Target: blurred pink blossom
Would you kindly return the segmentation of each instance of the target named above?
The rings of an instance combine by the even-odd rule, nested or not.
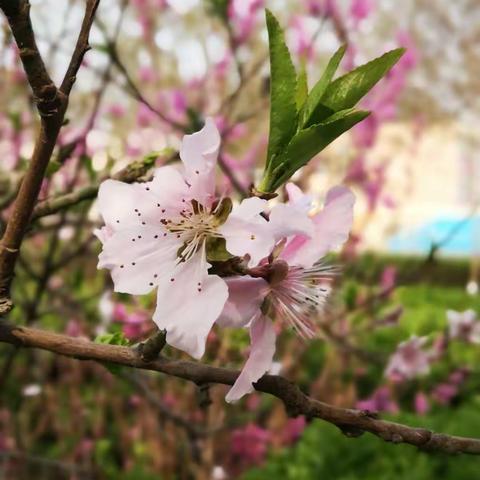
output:
[[[249,465],[257,465],[262,463],[265,458],[267,452],[268,444],[270,440],[270,433],[266,430],[252,423],[249,423],[244,427],[234,430],[231,437],[231,449],[234,456],[238,457],[245,463]]]
[[[339,14],[337,2],[336,0],[305,0],[306,9],[309,14],[313,16],[320,16],[331,17]]]
[[[232,23],[234,31],[234,41],[237,46],[246,42],[251,34],[254,30],[256,22],[257,13],[263,8],[264,0],[231,0],[229,3],[228,13],[231,24]]]
[[[395,352],[391,357],[386,368],[385,375],[395,381],[401,381],[413,378],[417,376],[424,375],[428,373],[430,369],[430,365],[432,357],[430,352],[422,350],[427,341],[427,337],[418,337],[413,334],[410,339],[399,344]]]
[[[430,409],[428,398],[425,393],[420,391],[416,393],[414,400],[414,407],[417,414],[421,415],[425,415]]]
[[[306,427],[306,421],[304,416],[300,416],[288,419],[282,433],[282,444],[287,446],[292,445],[298,441],[301,438],[302,434]]]
[[[154,123],[157,118],[156,114],[149,108],[144,104],[140,103],[138,107],[137,114],[137,122],[138,126],[142,127],[146,127],[152,125],[150,124]]]
[[[76,337],[84,336],[84,330],[81,324],[78,320],[79,319],[70,319],[67,323],[66,327],[65,328],[65,334],[69,336]]]
[[[310,61],[314,57],[313,42],[313,35],[308,31],[307,26],[303,17],[299,15],[294,15],[291,19],[289,32],[292,45],[292,51],[298,56]]]
[[[350,6],[350,14],[355,21],[358,22],[368,17],[375,8],[375,0],[352,0]]]
[[[149,66],[142,66],[141,68],[140,66],[138,73],[140,82],[143,83],[152,83],[156,81],[157,79],[157,75],[153,68]]]
[[[466,380],[470,373],[468,369],[466,368],[459,368],[450,374],[448,378],[448,382],[454,385],[460,385]]]
[[[120,118],[124,116],[126,112],[125,108],[120,104],[116,103],[113,103],[107,107],[107,111],[112,117],[116,118]]]
[[[358,401],[356,405],[356,408],[373,412],[379,412],[398,413],[399,409],[398,404],[392,399],[390,389],[386,386],[382,386],[376,390],[370,398]]]
[[[395,266],[389,265],[384,269],[382,273],[380,282],[380,286],[382,293],[387,294],[391,292],[394,288],[396,284],[397,270]]]
[[[480,344],[480,322],[477,318],[476,312],[471,309],[469,309],[463,312],[459,312],[452,310],[448,310],[446,313],[448,321],[450,338],[464,341],[468,343]]]
[[[449,383],[440,383],[433,389],[432,394],[432,398],[436,400],[439,404],[444,405],[448,405],[451,401],[458,393],[458,387]]]

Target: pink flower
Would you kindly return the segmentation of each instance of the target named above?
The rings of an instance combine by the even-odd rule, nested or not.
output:
[[[305,2],[307,11],[310,15],[315,16],[319,16],[332,17],[338,15],[338,5],[336,4],[336,0],[306,0]]]
[[[422,348],[427,341],[427,337],[418,337],[413,334],[410,339],[399,344],[395,353],[391,356],[385,372],[386,376],[399,381],[413,378],[417,376],[426,374],[430,371],[431,355],[429,352],[425,352]]]
[[[368,17],[372,11],[374,7],[372,0],[352,0],[350,7],[350,13],[356,22],[358,22]]]
[[[449,383],[450,383],[454,385],[461,385],[467,378],[469,374],[469,370],[466,368],[459,368],[451,373],[448,378]]]
[[[264,208],[264,201],[251,197],[234,208],[229,218],[229,226],[223,225],[225,214],[222,210],[226,200],[215,203],[215,169],[220,142],[220,136],[212,119],[208,119],[202,131],[184,137],[180,152],[184,168],[181,172],[171,166],[158,167],[151,182],[127,184],[113,180],[103,181],[98,194],[99,209],[109,233],[100,236],[103,246],[97,267],[111,270],[115,291],[137,295],[146,294],[157,287],[157,304],[153,319],[160,329],[167,329],[167,342],[197,358],[203,356],[207,335],[223,308],[228,294],[227,284],[221,277],[208,274],[207,240],[225,237],[230,253],[237,255],[249,254],[252,260],[258,261],[269,254],[274,243],[273,234],[265,229],[266,221],[260,214]]]
[[[386,267],[383,271],[381,276],[380,285],[382,292],[382,294],[387,295],[394,289],[396,284],[397,270],[395,266],[390,265]]]
[[[306,421],[304,416],[299,416],[295,418],[289,418],[284,428],[282,438],[282,443],[285,445],[292,445],[300,439],[302,434],[306,427]]]
[[[157,78],[156,72],[155,71],[152,67],[148,66],[143,66],[139,68],[139,73],[138,71],[140,81],[143,83],[150,83],[154,82]]]
[[[480,344],[480,321],[477,320],[477,315],[475,311],[469,309],[463,312],[459,312],[451,310],[446,311],[449,327],[450,338],[462,340],[468,343]]]
[[[414,403],[414,407],[416,412],[420,415],[425,415],[430,409],[428,399],[424,392],[418,392],[415,396]]]
[[[122,318],[117,320],[122,324],[122,330],[126,338],[130,340],[135,340],[145,334],[148,328],[146,328],[146,324],[150,317],[145,312],[139,311],[134,312],[128,313]]]
[[[140,104],[138,108],[137,115],[137,124],[142,127],[146,127],[152,125],[150,124],[154,123],[157,118],[154,112],[151,111],[146,105],[142,104]]]
[[[117,103],[112,103],[107,109],[108,113],[113,117],[116,118],[120,118],[124,116],[126,112],[125,108],[121,105]]]
[[[235,456],[240,458],[245,463],[251,465],[260,464],[265,458],[267,451],[268,443],[270,439],[270,435],[268,431],[252,423],[242,428],[234,430],[232,433],[231,444],[232,454]]]
[[[264,0],[233,0],[229,3],[228,14],[229,18],[233,25],[235,34],[235,43],[238,45],[245,43],[254,29],[256,21],[256,14],[263,6]]]
[[[313,59],[314,51],[314,47],[313,43],[315,39],[312,34],[308,31],[306,26],[304,17],[296,15],[291,20],[291,29],[290,29],[293,51],[299,56],[309,60]]]
[[[434,388],[432,392],[432,396],[439,404],[444,405],[448,405],[451,401],[458,393],[458,387],[449,383],[440,383]]]
[[[318,261],[330,250],[342,244],[347,238],[353,219],[354,196],[346,187],[335,187],[328,192],[324,209],[312,216],[307,215],[310,209],[310,200],[293,184],[287,185],[289,204],[276,205],[270,213],[269,226],[277,243],[276,259],[269,263],[259,262],[263,257],[253,252],[252,261],[256,268],[251,269],[251,275],[257,275],[265,278],[240,277],[228,280],[229,297],[219,321],[222,326],[250,327],[251,345],[250,355],[234,385],[225,398],[228,402],[235,401],[253,390],[253,384],[271,368],[275,347],[276,334],[272,320],[279,320],[285,325],[293,327],[302,337],[313,337],[316,332],[311,317],[322,309],[329,291],[327,281],[328,269]],[[227,237],[227,250],[241,256],[245,241],[234,244]],[[236,228],[235,211],[222,228]],[[249,199],[256,203],[262,201],[258,199]]]
[[[399,409],[398,405],[391,397],[391,393],[388,387],[384,386],[377,389],[370,398],[363,400],[357,402],[356,406],[358,409],[367,410],[373,412],[379,412],[398,413]]]

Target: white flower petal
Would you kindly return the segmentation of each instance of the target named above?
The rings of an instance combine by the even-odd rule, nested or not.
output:
[[[250,393],[254,390],[253,383],[257,382],[271,367],[275,350],[275,344],[276,336],[272,320],[260,314],[252,321],[250,329],[251,341],[251,350],[250,355],[241,372],[233,386],[226,395],[226,402],[232,402],[237,401],[246,394]]]
[[[147,184],[150,189],[150,193],[154,196],[156,201],[161,205],[161,208],[170,208],[175,205],[179,206],[183,199],[191,200],[191,195],[189,187],[181,173],[175,168],[171,166],[165,166],[155,169],[153,180]]]
[[[281,256],[291,264],[307,267],[311,266],[331,250],[338,247],[347,240],[353,221],[353,207],[355,202],[355,198],[353,194],[348,188],[342,186],[338,186],[331,189],[327,194],[326,202],[324,208],[313,218],[314,228],[313,236],[309,239],[304,236],[295,237],[286,247]]]
[[[250,265],[257,265],[261,260],[269,255],[274,247],[275,241],[274,234],[269,227],[267,220],[260,215],[266,207],[267,202],[256,197],[252,197],[242,201],[240,205],[235,205],[227,220],[219,229],[219,231],[226,241],[226,247],[229,253],[239,256],[250,255]]]
[[[110,179],[103,182],[100,186],[98,196],[98,201],[99,211],[103,218],[107,227],[117,230],[122,228],[126,228],[141,224],[146,221],[153,223],[158,219],[158,208],[154,199],[145,188],[146,184],[135,183],[129,184]]]
[[[156,286],[162,275],[167,275],[173,270],[177,256],[177,252],[181,245],[175,235],[169,234],[165,236],[165,232],[160,226],[156,227],[139,225],[140,226],[116,232],[104,243],[102,251],[99,256],[98,268],[106,268],[110,269],[116,292],[135,294],[146,294]]]
[[[272,210],[269,217],[269,225],[276,240],[294,235],[302,235],[308,237],[312,237],[314,230],[314,224],[305,211],[298,207],[293,205],[283,204],[277,204]]]
[[[207,197],[214,195],[215,179],[215,169],[221,138],[217,128],[212,118],[207,118],[204,127],[199,131],[193,134],[184,136],[180,152],[181,159],[185,166],[186,172],[186,177],[191,186],[195,198],[203,204],[207,203]]]
[[[206,261],[204,250],[200,250],[188,262],[180,263],[170,277],[163,277],[159,283],[157,297],[157,307],[153,318],[159,329],[167,329],[167,343],[188,353],[193,357],[199,359],[204,355],[206,339],[214,323],[220,314],[227,299],[228,291],[226,283],[219,277],[215,275],[208,275],[207,270],[209,265]]]
[[[295,184],[290,182],[286,184],[286,189],[288,197],[289,203],[290,204],[302,209],[304,211],[308,213],[312,207],[313,201],[311,196],[304,194],[302,190]]]

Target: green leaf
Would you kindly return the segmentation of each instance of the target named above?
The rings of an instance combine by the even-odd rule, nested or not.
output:
[[[300,124],[303,126],[308,125],[312,115],[319,104],[321,99],[330,83],[346,51],[346,45],[342,45],[330,59],[320,79],[312,89],[310,93],[300,116],[301,118]]]
[[[330,83],[321,99],[321,104],[335,112],[354,107],[362,97],[366,95],[381,78],[394,66],[404,53],[406,49],[400,48],[391,51],[361,66],[342,76]]]
[[[277,20],[269,10],[266,10],[266,18],[269,40],[270,62],[270,127],[267,158],[267,165],[270,163],[271,159],[281,151],[288,143],[295,133],[297,125],[297,114],[295,101],[296,87],[296,72],[291,59],[289,51],[286,45],[283,32]]]
[[[129,341],[125,337],[123,333],[119,331],[117,332],[99,335],[95,338],[94,342],[103,344],[116,345],[125,346],[129,345]]]
[[[308,97],[308,88],[307,73],[305,67],[302,67],[298,75],[297,80],[296,99],[296,103],[297,111],[300,112],[304,106],[306,101]]]
[[[355,111],[351,109],[347,109],[334,114],[320,124],[314,125],[297,133],[279,157],[275,159],[275,166],[268,170],[258,190],[265,192],[273,192],[288,180],[297,170],[305,165],[312,158],[342,134],[367,117],[370,112],[364,111]]]
[[[103,344],[124,346],[128,346],[129,342],[121,331],[117,331],[117,332],[99,335],[95,338],[94,342]],[[122,367],[123,366],[107,362],[101,362],[113,375],[117,375],[122,371]]]

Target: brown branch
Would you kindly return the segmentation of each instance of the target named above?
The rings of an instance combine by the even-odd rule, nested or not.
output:
[[[274,375],[265,375],[255,385],[256,390],[270,394],[282,400],[290,416],[304,415],[310,418],[318,418],[337,426],[348,436],[353,437],[369,432],[388,442],[411,444],[424,450],[448,453],[463,453],[480,455],[480,439],[455,436],[433,432],[424,428],[413,427],[380,419],[370,412],[338,407],[321,402],[306,395],[293,383],[283,377]],[[8,343],[19,347],[38,348],[62,355],[82,360],[92,360],[159,372],[191,381],[197,384],[216,384],[232,385],[240,372],[223,368],[215,367],[189,361],[173,360],[163,357],[150,362],[143,361],[135,349],[127,347],[95,343],[82,339],[31,328],[14,326],[5,322],[0,322],[0,342]]]
[[[97,8],[99,4],[99,0],[87,0],[86,9],[80,31],[75,48],[68,67],[59,90],[62,92],[68,97],[75,82],[77,73],[80,68],[85,53],[91,48],[88,42],[89,34],[95,15]]]
[[[12,307],[10,296],[10,288],[20,247],[31,217],[49,161],[52,155],[64,118],[68,103],[68,97],[84,55],[88,48],[88,35],[99,0],[87,0],[85,15],[73,55],[60,89],[55,86],[46,69],[36,43],[30,19],[30,6],[27,0],[12,1],[0,0],[0,8],[6,16],[11,30],[19,49],[19,53],[41,117],[41,122],[30,164],[22,182],[3,236],[0,243],[0,315],[8,313]]]
[[[15,40],[18,47],[18,52],[29,83],[33,92],[35,101],[38,109],[41,116],[48,117],[57,114],[63,105],[63,97],[59,93],[55,85],[47,71],[37,46],[30,18],[30,3],[26,0],[14,1],[4,0],[0,0],[0,8],[6,17]]]
[[[101,182],[84,187],[73,192],[56,196],[45,200],[37,204],[32,214],[31,220],[35,220],[39,218],[53,214],[87,200],[91,200],[96,198]],[[140,161],[134,162],[123,169],[111,178],[122,181],[127,183],[131,183],[137,181],[143,177],[153,165],[153,161],[150,156],[145,159]],[[178,157],[178,153],[165,158],[165,164],[172,162]]]

